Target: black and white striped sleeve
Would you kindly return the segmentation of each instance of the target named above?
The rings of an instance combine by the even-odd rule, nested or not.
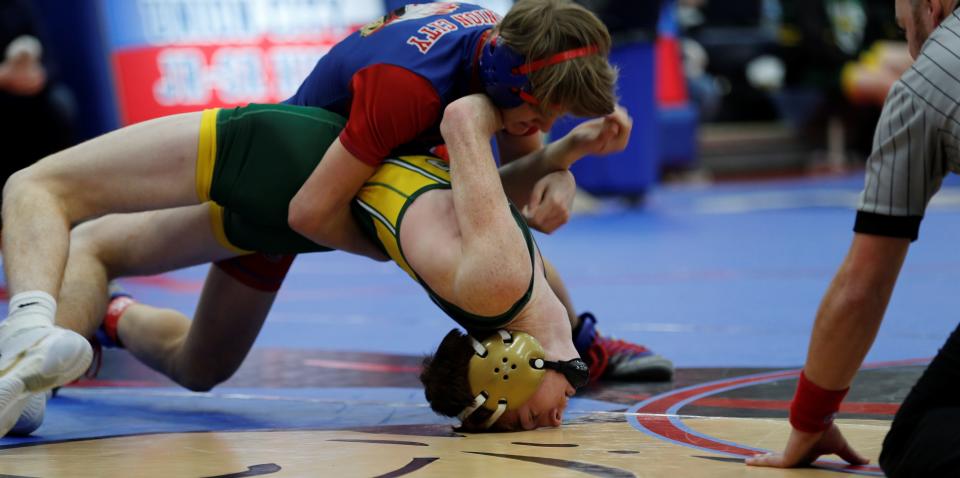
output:
[[[917,65],[891,88],[875,133],[873,150],[867,162],[865,186],[861,196],[854,228],[855,232],[917,240],[920,224],[930,200],[940,187],[948,168],[944,161],[944,134],[950,134],[944,127],[944,121],[955,108],[954,101],[947,95],[929,93],[941,88],[931,81],[941,82],[943,75],[929,70],[939,70],[934,63],[918,61]]]

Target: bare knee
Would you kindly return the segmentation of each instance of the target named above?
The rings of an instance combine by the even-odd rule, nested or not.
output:
[[[18,171],[9,177],[4,185],[2,194],[3,214],[8,224],[16,221],[25,220],[21,216],[29,215],[37,211],[42,211],[47,214],[59,212],[64,215],[71,225],[83,219],[87,215],[81,210],[79,202],[70,198],[64,188],[57,185],[57,181],[45,172],[44,168],[35,165]]]
[[[18,171],[9,177],[4,185],[2,194],[4,215],[29,214],[35,211],[41,211],[46,215],[60,213],[71,226],[91,217],[105,213],[104,198],[99,194],[100,188],[91,187],[90,181],[83,183],[81,172],[72,167],[72,158],[62,151],[56,155],[48,157],[28,167]]]
[[[171,342],[167,356],[169,361],[167,368],[170,372],[170,377],[180,385],[194,392],[206,392],[229,379],[239,367],[239,363],[216,357],[209,349],[200,352],[195,348],[186,346],[187,341],[185,335]]]
[[[2,198],[3,204],[7,206],[4,209],[24,203],[29,203],[30,198],[40,191],[43,191],[43,183],[32,171],[30,167],[15,172],[9,177],[3,187]]]
[[[128,350],[143,363],[165,375],[178,384],[192,391],[208,391],[231,376],[237,367],[231,362],[221,360],[216,351],[206,347],[190,346],[191,342],[188,338],[193,325],[185,315],[174,309],[162,309],[143,304],[135,304],[128,309],[118,323],[118,335]]]
[[[71,261],[88,261],[92,260],[102,265],[109,280],[118,276],[114,272],[115,267],[111,267],[110,249],[109,245],[104,243],[104,238],[96,226],[95,227],[96,220],[84,223],[77,226],[71,230],[69,256]]]
[[[222,363],[211,357],[200,359],[194,354],[186,352],[180,340],[180,346],[176,347],[176,351],[168,355],[169,359],[167,368],[169,377],[188,390],[196,392],[205,392],[209,391],[232,376],[237,367],[232,367],[227,364]]]
[[[207,392],[211,390],[220,383],[202,378],[189,376],[185,377],[180,377],[177,381],[178,384],[191,391],[196,392]]]
[[[70,259],[96,261],[104,270],[108,280],[129,275],[131,269],[137,265],[132,263],[132,258],[127,248],[132,246],[127,240],[123,230],[116,227],[111,219],[116,217],[111,215],[99,218],[79,224],[71,230],[70,239]]]
[[[176,377],[171,377],[180,385],[191,391],[198,392],[208,392],[231,377],[234,370],[206,370],[201,367],[194,366],[187,370],[178,373]]]

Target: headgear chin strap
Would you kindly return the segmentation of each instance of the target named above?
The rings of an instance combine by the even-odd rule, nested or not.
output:
[[[528,62],[524,56],[503,42],[499,35],[494,34],[482,49],[479,60],[480,77],[486,92],[497,106],[503,108],[513,108],[527,102],[537,106],[538,100],[532,95],[532,87],[527,74],[555,64],[598,53],[600,47],[593,45],[567,50],[539,60]]]
[[[533,336],[520,332],[512,333],[502,329],[486,338],[482,343],[471,337],[475,353],[469,362],[468,379],[475,400],[457,416],[462,423],[479,408],[483,407],[494,412],[482,425],[483,430],[489,428],[507,411],[519,408],[536,392],[544,378],[547,368],[563,374],[574,387],[579,388],[587,384],[589,371],[585,362],[578,358],[566,361],[547,361],[542,347]]]
[[[589,367],[582,359],[577,358],[564,361],[544,361],[544,367],[561,373],[570,383],[575,389],[579,389],[587,385],[589,381]]]

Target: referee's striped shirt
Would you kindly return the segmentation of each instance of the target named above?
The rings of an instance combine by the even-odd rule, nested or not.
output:
[[[954,10],[928,38],[914,64],[891,88],[875,133],[873,150],[867,162],[865,186],[861,196],[854,230],[858,232],[916,240],[920,223],[928,203],[948,172],[960,173],[960,15]]]

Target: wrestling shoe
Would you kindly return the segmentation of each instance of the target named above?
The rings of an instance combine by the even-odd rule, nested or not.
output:
[[[580,324],[574,331],[574,343],[582,359],[590,366],[590,384],[600,380],[627,381],[669,381],[673,374],[673,365],[671,361],[653,352],[644,346],[600,334],[596,327],[596,318],[588,312],[580,315]]]
[[[30,402],[31,394],[44,392],[72,381],[87,369],[93,356],[89,342],[82,336],[72,331],[50,325],[43,319],[26,318],[8,319],[0,324],[0,436],[4,436],[16,423]]]
[[[16,423],[7,435],[21,436],[25,436],[29,435],[38,428],[39,428],[43,421],[47,402],[52,392],[39,393],[31,394],[27,400],[27,404]]]

